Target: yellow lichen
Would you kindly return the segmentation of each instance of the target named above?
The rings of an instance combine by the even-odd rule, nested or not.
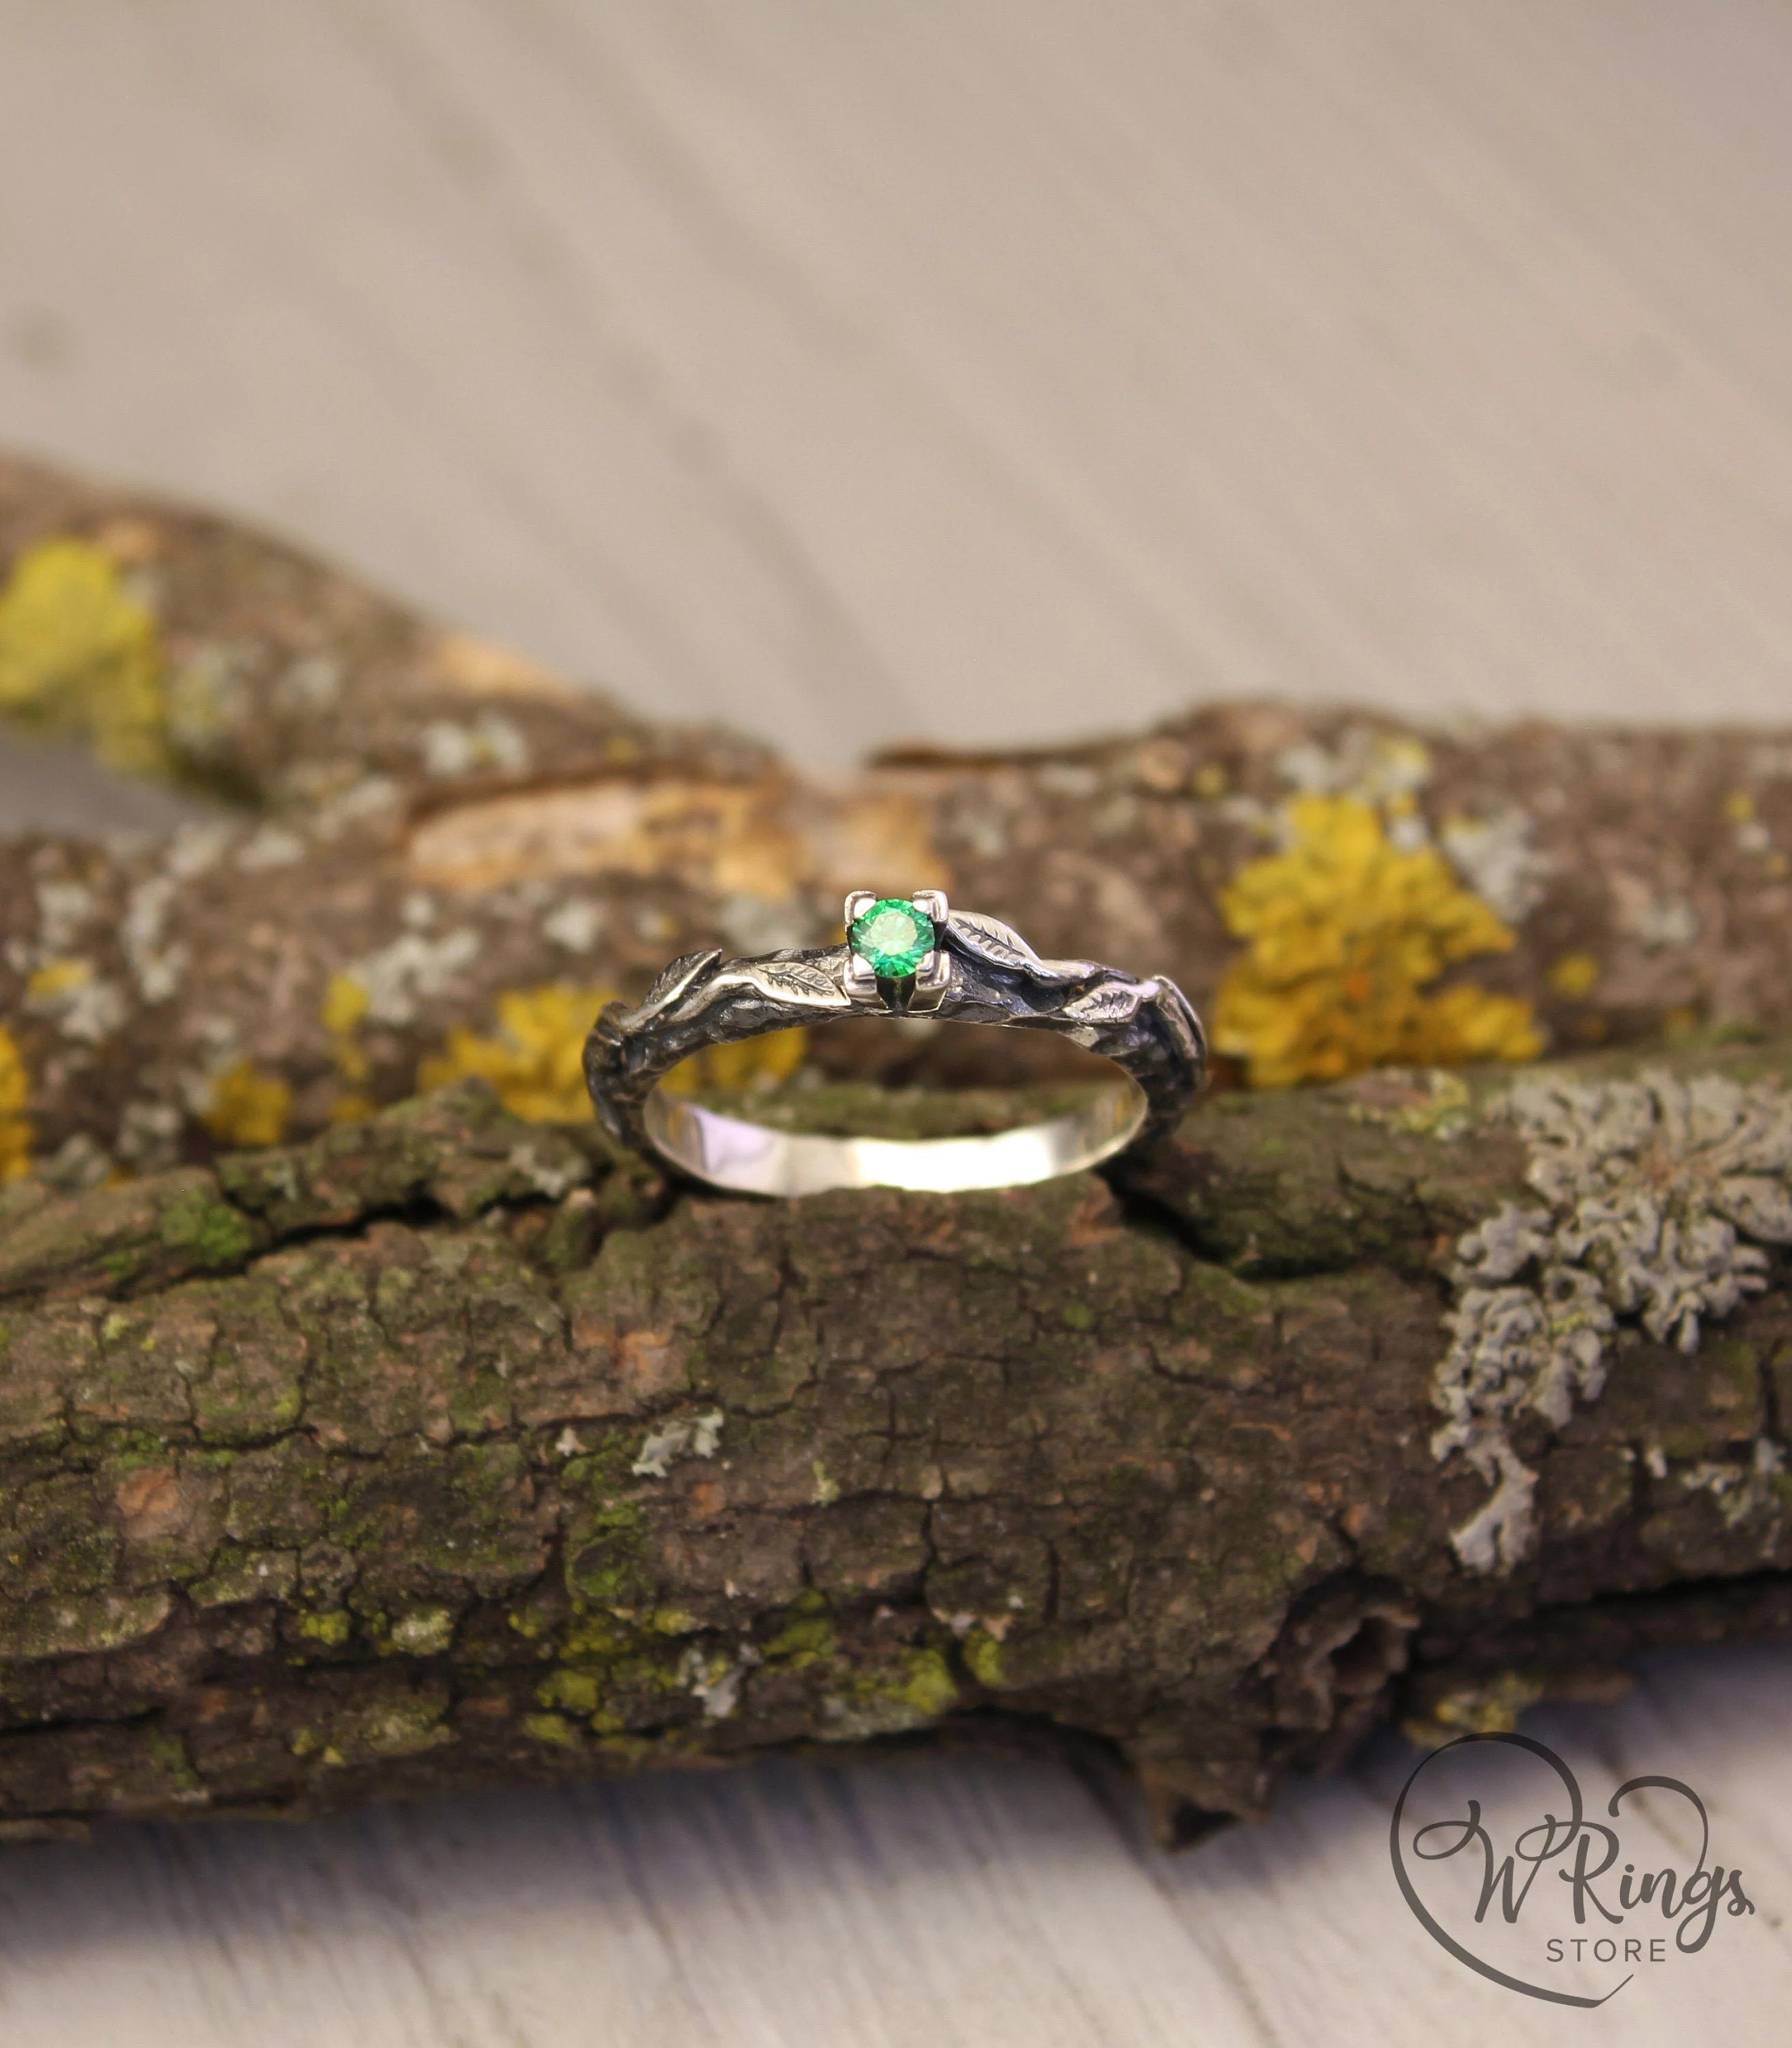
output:
[[[26,982],[27,1002],[41,1007],[51,1007],[92,981],[91,963],[80,959],[64,958],[49,961],[33,970]]]
[[[989,1689],[999,1688],[1003,1682],[1002,1642],[996,1635],[981,1627],[972,1629],[964,1641],[961,1652],[965,1667],[978,1684]]]
[[[333,1062],[346,1091],[335,1100],[329,1111],[332,1123],[346,1123],[363,1121],[376,1113],[380,1104],[364,1087],[370,1074],[370,1063],[359,1039],[359,1029],[370,1006],[370,998],[366,987],[352,976],[339,972],[332,976],[320,1007],[320,1021],[331,1038]]]
[[[1416,1747],[1434,1749],[1466,1732],[1484,1735],[1513,1732],[1522,1712],[1545,1697],[1546,1687],[1529,1674],[1508,1670],[1477,1685],[1465,1686],[1433,1703],[1428,1719],[1409,1720],[1402,1729]]]
[[[461,1026],[451,1030],[443,1051],[420,1062],[417,1085],[424,1091],[443,1087],[469,1077],[489,1081],[512,1114],[534,1122],[583,1121],[592,1114],[582,1066],[583,1046],[592,1022],[614,993],[602,988],[577,989],[551,983],[529,990],[506,991],[497,998],[497,1030],[487,1038]]]
[[[790,1078],[801,1065],[807,1053],[808,1032],[800,1026],[737,1042],[708,1047],[681,1063],[666,1076],[661,1085],[673,1092],[693,1093],[711,1089],[732,1090],[774,1086]]]
[[[154,617],[126,586],[113,560],[86,541],[65,538],[41,541],[21,554],[0,596],[0,710],[47,729],[89,739],[106,764],[127,773],[165,773],[169,766],[161,654]]]
[[[30,1096],[29,1074],[17,1042],[4,1026],[0,1026],[0,1181],[19,1177],[29,1171],[35,1135],[34,1127],[26,1114]]]
[[[1566,999],[1579,1001],[1590,995],[1600,979],[1601,969],[1598,962],[1591,954],[1578,951],[1560,956],[1549,968],[1547,979],[1552,991]]]
[[[1247,863],[1221,896],[1228,928],[1248,947],[1225,974],[1215,1006],[1215,1043],[1218,1051],[1246,1061],[1251,1084],[1270,1087],[1338,1079],[1376,1065],[1449,1066],[1478,1061],[1530,1059],[1543,1047],[1530,1003],[1468,984],[1428,992],[1448,966],[1470,957],[1509,949],[1515,937],[1488,906],[1462,886],[1448,862],[1432,847],[1396,848],[1375,809],[1352,797],[1307,796],[1292,805],[1293,843],[1284,851]]]
[[[339,972],[332,976],[320,1010],[320,1021],[334,1038],[344,1038],[354,1034],[366,1014],[370,1002],[367,990],[351,976]]]
[[[512,1113],[531,1121],[580,1122],[592,1114],[582,1066],[584,1041],[596,1014],[615,996],[609,990],[550,984],[529,990],[505,991],[497,999],[497,1031],[487,1038],[460,1026],[451,1030],[442,1052],[420,1062],[417,1085],[425,1091],[475,1076],[490,1082]],[[685,1061],[665,1077],[665,1085],[677,1092],[771,1085],[788,1078],[801,1064],[807,1049],[807,1034],[798,1027],[738,1044],[708,1048]]]
[[[523,1732],[533,1740],[555,1747],[576,1748],[580,1744],[579,1732],[573,1724],[557,1713],[538,1712],[526,1716],[521,1724]]]
[[[281,1078],[261,1072],[247,1061],[239,1061],[215,1079],[200,1120],[219,1143],[240,1148],[260,1148],[279,1145],[285,1138],[291,1113],[293,1095],[289,1084]]]

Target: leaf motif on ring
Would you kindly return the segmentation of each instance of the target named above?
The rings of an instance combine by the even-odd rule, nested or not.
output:
[[[1166,978],[1159,978],[1158,1007],[1181,1051],[1199,1070],[1204,1067],[1206,1057],[1206,1037],[1197,1011],[1177,985]]]
[[[994,965],[1021,972],[1046,982],[1066,983],[1081,979],[1101,971],[1096,963],[1080,960],[1048,960],[1041,958],[1019,934],[1003,922],[986,914],[953,910],[949,917],[949,929],[972,954]]]
[[[661,1013],[683,995],[700,975],[722,958],[720,948],[710,948],[678,957],[669,964],[658,976],[638,1007],[631,1014],[628,1020],[630,1027],[636,1029]]]
[[[1143,1003],[1156,996],[1158,985],[1154,980],[1131,984],[1112,981],[1102,983],[1064,1006],[1058,1014],[1061,1017],[1089,1024],[1107,1024],[1131,1021]]]
[[[813,961],[762,960],[737,963],[717,978],[716,987],[748,987],[772,999],[811,1007],[844,1009],[851,1007],[852,999],[834,976]]]

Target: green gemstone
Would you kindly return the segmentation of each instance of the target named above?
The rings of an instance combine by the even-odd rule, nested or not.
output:
[[[927,952],[934,947],[936,937],[933,921],[913,903],[903,899],[885,899],[875,902],[853,922],[849,935],[851,948],[880,979],[902,979],[913,975]]]

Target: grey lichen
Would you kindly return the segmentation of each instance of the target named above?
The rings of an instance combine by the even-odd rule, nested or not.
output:
[[[426,935],[425,927],[432,921],[432,909],[426,899],[407,901],[405,919],[409,928],[378,951],[350,964],[345,972],[367,995],[367,1015],[376,1022],[401,1026],[415,1022],[422,1002],[447,992],[478,958],[480,938],[473,929],[461,926],[440,935]]]
[[[1608,1341],[1622,1325],[1633,1325],[1689,1356],[1697,1350],[1702,1322],[1725,1317],[1766,1284],[1767,1244],[1792,1244],[1792,1095],[1771,1080],[1746,1085],[1716,1073],[1683,1080],[1652,1072],[1636,1080],[1586,1084],[1544,1076],[1515,1086],[1502,1106],[1530,1147],[1526,1178],[1541,1202],[1506,1204],[1459,1239],[1453,1276],[1457,1299],[1446,1321],[1453,1341],[1437,1374],[1433,1398],[1447,1418],[1431,1445],[1440,1461],[1460,1455],[1495,1491],[1452,1538],[1464,1568],[1477,1574],[1511,1569],[1533,1546],[1534,1474],[1515,1453],[1508,1429],[1527,1410],[1559,1429],[1578,1400],[1596,1399],[1606,1383]]]
[[[1679,1475],[1681,1484],[1689,1491],[1705,1491],[1714,1499],[1726,1529],[1734,1530],[1755,1517],[1771,1514],[1780,1502],[1779,1482],[1786,1468],[1784,1449],[1766,1436],[1756,1437],[1747,1461],[1725,1464],[1703,1460]]]
[[[467,722],[436,718],[425,723],[417,739],[425,774],[432,778],[456,779],[487,770],[518,772],[529,765],[528,742],[515,723],[501,713],[487,708]]]
[[[675,1460],[688,1455],[706,1460],[716,1456],[725,1418],[722,1410],[716,1409],[693,1418],[675,1420],[649,1433],[630,1469],[634,1476],[665,1478]]]
[[[1519,924],[1542,900],[1558,863],[1534,847],[1533,820],[1520,809],[1507,805],[1486,817],[1453,816],[1445,820],[1440,834],[1443,849],[1468,886],[1509,923]]]
[[[752,1670],[763,1661],[762,1654],[751,1642],[743,1641],[732,1649],[705,1650],[694,1644],[685,1651],[678,1668],[678,1683],[700,1701],[706,1720],[729,1719],[739,1706],[742,1688]]]

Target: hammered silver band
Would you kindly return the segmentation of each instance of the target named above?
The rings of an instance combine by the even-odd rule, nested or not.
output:
[[[617,1140],[693,1178],[732,1191],[783,1197],[867,1185],[946,1192],[1024,1185],[1080,1170],[1173,1129],[1203,1082],[1207,1050],[1200,1022],[1181,990],[1163,976],[1142,979],[1088,960],[1044,960],[1010,927],[987,915],[951,910],[942,892],[922,890],[908,900],[932,922],[933,944],[910,976],[880,979],[849,944],[730,960],[716,948],[684,956],[666,967],[638,1007],[611,1003],[598,1018],[584,1048],[587,1082],[601,1122]],[[1124,1078],[1067,1115],[987,1135],[901,1140],[778,1131],[658,1091],[659,1079],[702,1048],[836,1018],[894,1014],[1051,1031],[1111,1061]],[[846,899],[848,932],[873,899],[861,890]]]

